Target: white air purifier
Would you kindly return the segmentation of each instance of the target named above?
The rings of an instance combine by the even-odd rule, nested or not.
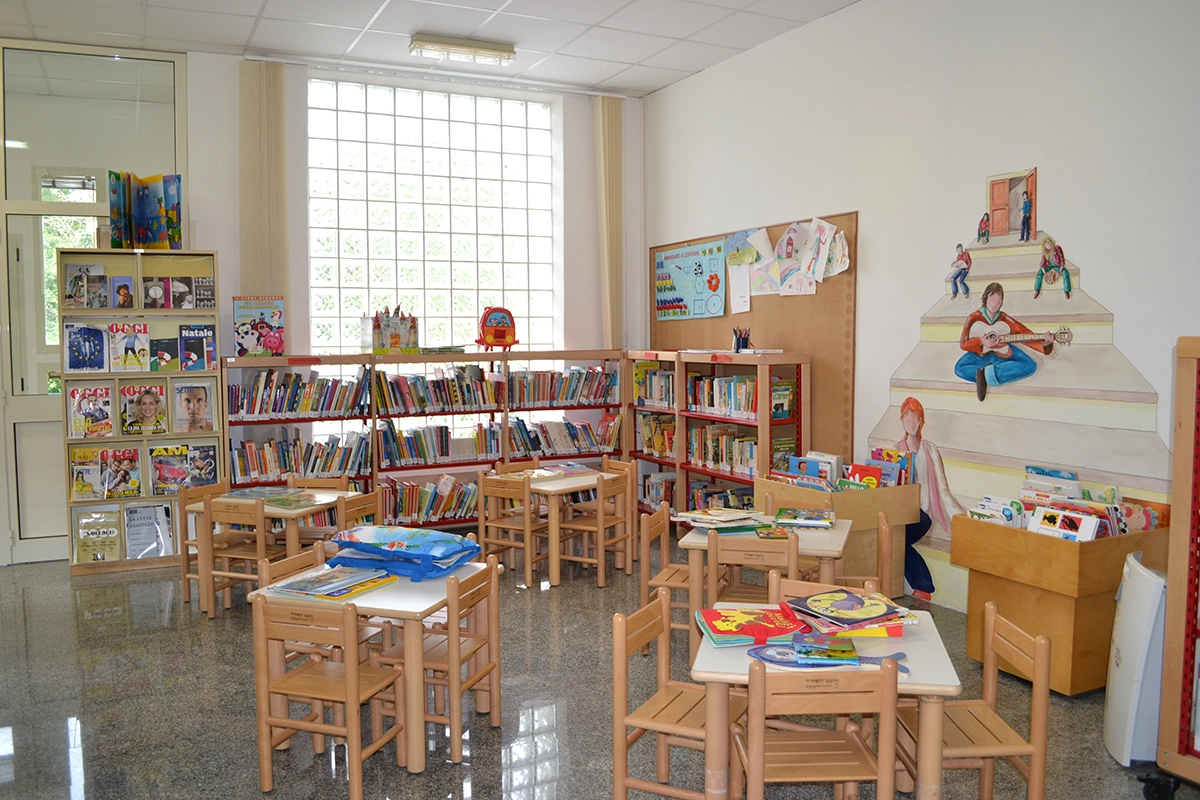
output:
[[[1156,757],[1162,671],[1166,575],[1140,564],[1141,552],[1127,555],[1116,599],[1117,605],[1110,649],[1103,730],[1104,742],[1111,755],[1123,766],[1128,767],[1132,761],[1154,761]]]

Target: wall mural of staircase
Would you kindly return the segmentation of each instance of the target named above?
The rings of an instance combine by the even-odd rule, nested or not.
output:
[[[1016,498],[1027,463],[1076,470],[1085,487],[1117,486],[1123,495],[1168,502],[1170,453],[1156,430],[1158,393],[1113,344],[1113,315],[1086,293],[1086,274],[1070,261],[1070,243],[1062,243],[1073,285],[1070,299],[1065,298],[1061,281],[1043,285],[1040,297],[1034,298],[1034,282],[1046,233],[1038,230],[1032,241],[1020,241],[1016,231],[967,247],[973,261],[968,276],[969,297],[952,297],[949,270],[943,295],[921,318],[921,340],[890,378],[890,406],[869,435],[868,447],[892,447],[903,437],[899,409],[905,397],[914,396],[925,406],[924,438],[939,446],[950,488],[964,508],[973,507],[984,494]],[[984,287],[995,280],[1004,287],[1003,311],[1039,334],[1068,326],[1073,336],[1070,346],[1056,345],[1049,356],[1024,348],[1039,366],[1034,375],[1005,385],[989,387],[984,402],[977,398],[975,384],[956,377],[953,367],[963,353],[959,343],[966,316],[980,307]],[[935,602],[965,609],[965,577],[948,564],[949,534],[936,523],[922,543],[938,586]]]

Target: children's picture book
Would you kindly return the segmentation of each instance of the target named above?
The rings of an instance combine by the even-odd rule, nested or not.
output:
[[[216,307],[215,283],[213,278],[209,277],[196,277],[191,279],[193,283],[194,307],[198,309],[211,309]]]
[[[150,344],[148,323],[115,323],[108,324],[110,365],[110,371],[116,372],[125,371],[137,372],[150,370]]]
[[[81,447],[71,448],[69,456],[71,481],[71,497],[72,501],[101,499],[103,495],[100,456],[100,450],[95,448]]]
[[[217,364],[216,359],[215,328],[209,324],[187,324],[179,326],[180,369],[184,371],[210,371],[216,369]]]
[[[761,539],[786,539],[789,533],[794,532],[795,529],[781,526],[766,526],[755,528],[755,535]]]
[[[272,591],[309,596],[326,594],[389,574],[384,569],[368,569],[353,567],[339,566],[328,568],[311,575],[306,575],[276,584],[271,587]]]
[[[838,589],[789,600],[785,602],[794,612],[805,617],[827,622],[842,628],[857,627],[883,622],[907,614],[906,610],[880,595],[859,593],[848,589]]]
[[[154,503],[150,504],[128,504],[124,506],[125,555],[126,559],[137,559],[161,557],[174,555],[175,550],[170,518],[170,505],[166,503]]]
[[[793,635],[792,643],[798,665],[804,666],[858,665],[859,661],[856,649],[851,641],[841,638],[831,637],[818,634],[808,634],[798,633]]]
[[[112,386],[95,386],[91,387],[71,386],[68,391],[68,438],[103,438],[113,435],[112,404]]]
[[[110,308],[135,309],[135,297],[132,276],[112,276],[109,291]]]
[[[1028,530],[1032,532],[1046,534],[1073,541],[1091,541],[1096,538],[1100,522],[1098,517],[1042,507],[1038,507],[1034,511],[1028,524]]]
[[[125,384],[120,387],[122,406],[122,434],[129,435],[161,434],[167,432],[166,389],[165,383],[160,382],[134,384]]]
[[[882,485],[882,470],[878,467],[874,467],[869,465],[852,463],[844,466],[842,477],[852,482],[865,484],[867,488],[878,488]]]
[[[271,498],[266,502],[274,508],[290,510],[301,510],[314,507],[320,505],[322,501],[314,494],[309,492],[298,493],[281,497]]]
[[[66,372],[102,372],[108,370],[108,330],[104,326],[81,323],[67,322],[63,324],[66,355]]]
[[[233,304],[234,343],[238,357],[281,356],[285,352],[284,300],[282,296],[234,296]]]
[[[775,524],[779,526],[830,529],[836,520],[834,510],[828,509],[782,508],[777,511],[775,517]]]
[[[217,483],[217,450],[216,445],[193,445],[188,445],[187,452],[188,482],[190,487],[194,488],[200,486],[211,485]]]
[[[177,309],[196,309],[192,277],[177,277],[173,276],[168,279],[170,291],[170,308]]]
[[[273,500],[281,497],[285,497],[303,493],[304,490],[284,487],[275,487],[266,486],[262,487],[250,487],[232,490],[225,496],[232,498]]]
[[[1129,497],[1125,497],[1119,503],[1121,515],[1128,531],[1133,532],[1139,532],[1170,526],[1170,504]]]
[[[170,287],[168,278],[152,277],[143,277],[142,281],[143,309],[164,309],[170,307]]]
[[[392,574],[384,574],[355,584],[323,593],[312,595],[315,599],[335,601],[344,601],[397,581],[399,576]]]
[[[150,447],[150,464],[152,487],[152,494],[158,496],[173,495],[178,493],[179,488],[188,485],[189,471],[188,464],[189,446],[185,444]]]
[[[140,496],[140,457],[139,450],[135,448],[100,450],[101,479],[103,496],[106,499]]]
[[[110,244],[113,249],[145,248],[150,249],[181,249],[181,183],[179,174],[157,175],[141,178],[130,172],[109,170]]]
[[[101,264],[91,264],[69,263],[64,265],[64,284],[62,288],[62,308],[84,308],[88,307],[89,278],[102,277],[105,273],[105,267]]]
[[[213,380],[201,380],[185,382],[179,380],[173,381],[174,401],[174,431],[179,432],[193,432],[210,431],[214,429],[213,411],[211,403],[215,389]]]
[[[167,338],[149,340],[150,356],[150,371],[157,372],[179,371],[180,367],[179,350],[179,339]]]
[[[796,382],[791,380],[772,380],[770,387],[771,419],[790,419],[794,413],[796,393]]]
[[[79,564],[118,561],[120,557],[119,508],[114,506],[93,506],[73,509],[74,547],[74,561]]]
[[[790,643],[792,635],[798,631],[809,632],[812,628],[797,618],[789,608],[782,606],[775,608],[701,609],[696,612],[697,623],[701,631],[714,647],[722,647],[752,644]]]

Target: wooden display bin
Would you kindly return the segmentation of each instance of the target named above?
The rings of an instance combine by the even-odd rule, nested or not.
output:
[[[1167,528],[1079,543],[957,515],[953,521],[951,563],[969,568],[967,638],[967,656],[977,661],[982,660],[982,626],[984,605],[989,601],[997,602],[1000,613],[1033,636],[1045,633],[1052,639],[1051,689],[1065,695],[1074,695],[1105,686],[1117,590],[1122,577],[1125,558],[1129,553],[1141,551],[1146,566],[1166,571]],[[1000,668],[1013,672],[1002,658]]]
[[[896,597],[904,594],[905,525],[920,520],[920,485],[916,484],[860,491],[824,492],[766,478],[756,478],[754,485],[755,509],[760,511],[765,508],[765,496],[767,492],[774,494],[776,507],[819,508],[832,508],[838,518],[851,519],[851,530],[838,574],[851,575],[875,575],[877,555],[876,535],[879,511],[886,512],[893,532],[892,587]]]

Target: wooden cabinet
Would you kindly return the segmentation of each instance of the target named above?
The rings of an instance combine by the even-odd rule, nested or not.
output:
[[[1083,542],[1075,542],[957,515],[953,521],[951,563],[969,568],[967,638],[967,656],[982,661],[982,624],[984,604],[997,601],[1001,614],[1032,635],[1048,634],[1052,641],[1051,689],[1062,694],[1073,695],[1105,686],[1117,588],[1120,584],[1125,556],[1141,550],[1143,563],[1158,570],[1165,567],[1167,540],[1166,528]],[[1001,658],[1001,668],[1012,671]]]

